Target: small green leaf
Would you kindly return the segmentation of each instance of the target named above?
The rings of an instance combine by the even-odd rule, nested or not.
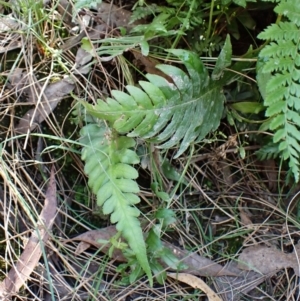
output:
[[[279,130],[274,134],[273,141],[276,143],[285,138],[286,136],[286,131],[285,129],[281,129]]]
[[[266,112],[266,116],[273,116],[280,113],[285,113],[287,108],[287,105],[285,101],[279,101],[269,106],[269,107]]]
[[[236,15],[237,19],[243,24],[243,26],[251,30],[254,30],[256,26],[256,22],[255,21],[252,17],[247,10],[243,10],[243,11]]]
[[[244,101],[246,102],[238,102],[230,104],[231,107],[235,109],[235,110],[245,114],[249,114],[254,113],[252,114],[257,114],[265,109],[264,105],[262,103],[256,102],[250,102]]]
[[[241,146],[240,148],[239,146],[239,152],[241,159],[244,159],[246,155],[245,150],[245,148]]]
[[[91,43],[90,39],[86,38],[83,38],[81,41],[82,44],[81,47],[83,49],[87,52],[91,54],[92,55],[94,55],[93,50],[94,49],[92,44]]]
[[[140,265],[138,265],[136,264],[131,270],[130,274],[129,275],[129,279],[130,283],[135,283],[137,279],[141,276],[142,276],[142,271]]]
[[[157,235],[153,229],[151,229],[148,234],[147,240],[146,240],[148,247],[149,252],[153,253],[154,257],[155,256],[155,252],[162,249],[163,248],[162,243],[159,236]]]
[[[283,126],[286,120],[285,121],[285,116],[284,114],[280,114],[278,115],[273,118],[271,123],[270,124],[269,128],[272,130],[274,130],[281,126]]]
[[[173,253],[171,250],[165,247],[160,251],[159,255],[162,261],[163,260],[171,269],[175,270],[179,270],[187,267],[187,266],[181,263],[178,259]]]
[[[158,260],[153,260],[150,262],[150,266],[153,273],[155,277],[155,278],[159,284],[163,285],[165,282],[167,275],[165,269],[156,261]]]
[[[183,184],[188,185],[188,183],[185,178],[181,179],[181,175],[177,170],[170,162],[166,157],[163,161],[163,162],[161,165],[161,169],[163,173],[163,174],[167,179],[171,180],[176,181],[176,182],[181,181]]]
[[[233,0],[234,3],[245,8],[246,6],[246,0]]]
[[[148,56],[149,54],[149,45],[147,41],[142,41],[140,42],[141,52],[143,56]]]
[[[156,218],[159,219],[163,219],[163,227],[166,227],[170,225],[175,223],[176,221],[176,219],[174,211],[170,209],[164,208],[162,209],[158,209],[155,215]]]
[[[97,9],[97,5],[102,3],[102,0],[76,0],[75,3],[75,7],[76,11],[78,11],[82,9],[83,8],[92,8]]]
[[[214,69],[212,73],[212,78],[213,80],[217,80],[223,76],[224,69],[231,65],[232,51],[232,47],[230,39],[230,35],[227,35],[224,46],[223,47],[219,55]]]
[[[155,194],[155,195],[161,199],[166,202],[169,202],[170,201],[170,197],[166,192],[160,191],[160,190],[159,186],[157,182],[155,182],[151,184],[151,188]]]

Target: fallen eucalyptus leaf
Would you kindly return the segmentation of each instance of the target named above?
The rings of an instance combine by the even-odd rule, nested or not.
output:
[[[49,84],[46,88],[42,96],[42,101],[38,103],[34,109],[28,110],[25,114],[20,120],[18,124],[16,125],[15,130],[18,133],[24,134],[33,130],[46,119],[50,114],[56,107],[63,97],[68,94],[74,89],[74,85],[69,78],[65,78],[55,83]],[[31,94],[30,97],[34,103],[37,103],[36,95]]]
[[[168,273],[167,276],[185,283],[196,289],[199,289],[203,291],[207,296],[209,301],[223,301],[218,296],[204,281],[197,277],[196,276],[184,273]]]
[[[274,247],[269,247],[261,245],[252,246],[245,248],[238,258],[239,262],[237,267],[244,270],[253,270],[260,273],[264,275],[275,272],[282,269],[287,268],[293,268],[296,275],[299,276],[299,260],[298,260],[300,253],[299,246],[296,247],[294,252],[289,254],[285,253]]]

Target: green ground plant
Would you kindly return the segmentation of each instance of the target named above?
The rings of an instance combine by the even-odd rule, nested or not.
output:
[[[165,65],[156,66],[161,72],[171,77],[171,81],[161,76],[150,74],[145,75],[148,81],[139,81],[139,87],[131,85],[126,86],[126,92],[115,90],[111,92],[112,97],[98,100],[94,106],[82,101],[87,114],[98,118],[101,122],[87,125],[81,131],[83,147],[82,157],[85,162],[85,171],[89,177],[89,183],[97,197],[98,205],[103,207],[103,212],[110,215],[112,223],[117,223],[117,228],[126,240],[148,278],[151,279],[151,267],[147,255],[147,247],[139,220],[140,212],[136,206],[140,201],[138,196],[139,188],[136,181],[138,173],[134,166],[140,162],[135,150],[138,139],[154,144],[157,149],[167,150],[173,147],[179,147],[174,159],[183,154],[192,144],[200,142],[209,133],[217,129],[223,115],[226,98],[223,92],[223,87],[236,81],[240,76],[233,73],[239,72],[246,66],[239,63],[231,64],[231,40],[227,38],[210,77],[207,69],[197,55],[190,51],[175,49],[168,50],[168,55],[178,59],[185,67],[187,72],[175,66]],[[276,13],[287,16],[288,21],[281,21],[271,26],[257,37],[271,42],[260,51],[258,65],[258,82],[265,104],[257,102],[244,102],[242,106],[231,104],[232,108],[243,113],[259,113],[266,107],[267,121],[263,123],[262,129],[269,129],[274,132],[273,142],[279,146],[272,149],[274,155],[282,155],[284,160],[288,159],[291,172],[298,182],[299,176],[299,166],[298,161],[300,145],[298,106],[297,102],[299,77],[298,46],[299,33],[297,15],[300,11],[298,5],[293,0],[282,0],[275,8]],[[149,41],[154,37],[178,35],[171,45],[175,46],[182,35],[180,31],[172,31],[179,24],[184,24],[183,32],[202,23],[205,13],[197,16],[190,10],[183,10],[185,15],[169,19],[180,5],[202,9],[206,6],[194,1],[188,1],[182,4],[172,1],[172,7],[168,11],[162,7],[155,5],[136,7],[132,21],[138,20],[138,16],[158,14],[150,26],[139,25],[133,32],[133,41],[141,45],[143,55],[148,55],[149,47],[140,41]],[[221,1],[210,5],[209,25],[203,27],[207,34],[207,40],[211,39],[211,23],[215,10],[221,7],[224,11],[233,3],[246,8],[247,1]],[[129,45],[125,45],[122,49],[115,52],[117,46],[99,48],[114,56],[122,54]],[[250,59],[258,53],[249,49]],[[103,41],[117,43],[118,39],[107,39]],[[138,42],[135,33],[143,34]],[[127,40],[131,38],[121,37],[120,42]],[[232,71],[226,70],[230,66]],[[136,46],[133,42],[131,48]]]
[[[272,142],[264,147],[260,152],[262,158],[274,156],[282,156],[282,160],[288,160],[290,170],[290,174],[294,176],[297,183],[299,180],[299,166],[300,134],[299,130],[300,122],[299,114],[300,104],[299,100],[300,92],[300,87],[299,83],[300,77],[299,69],[300,65],[299,54],[299,30],[300,22],[298,16],[300,12],[300,6],[297,1],[287,0],[281,0],[275,8],[275,12],[281,17],[276,24],[273,24],[259,34],[259,38],[267,41],[267,45],[260,51],[259,58],[257,65],[257,78],[261,93],[264,99],[264,104],[267,109],[266,114],[268,120],[262,125],[261,130],[271,130],[274,134]]]
[[[170,54],[178,57],[185,64],[188,74],[176,67],[167,65],[156,66],[164,73],[171,76],[173,83],[160,76],[151,74],[146,75],[147,81],[139,81],[140,88],[135,86],[126,86],[128,93],[112,90],[113,98],[99,99],[95,107],[83,101],[87,114],[106,121],[99,124],[88,124],[82,130],[81,134],[82,138],[81,142],[85,145],[83,149],[82,157],[85,162],[85,171],[89,177],[89,183],[97,197],[98,205],[103,207],[103,213],[111,215],[111,222],[117,223],[117,229],[121,232],[136,256],[140,265],[151,280],[150,268],[147,258],[146,245],[138,218],[140,212],[135,206],[140,201],[137,195],[139,188],[135,180],[138,176],[138,172],[132,165],[139,163],[139,159],[134,150],[136,142],[132,137],[153,143],[160,149],[167,149],[179,145],[176,157],[184,153],[191,144],[201,140],[210,132],[218,128],[222,116],[225,97],[218,79],[231,60],[231,46],[229,38],[226,43],[217,62],[211,78],[201,60],[194,54],[188,51],[180,50],[169,50]]]

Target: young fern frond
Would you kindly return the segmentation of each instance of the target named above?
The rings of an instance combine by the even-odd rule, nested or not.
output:
[[[296,180],[299,180],[300,127],[300,116],[299,112],[300,106],[300,50],[299,46],[300,36],[300,23],[295,21],[295,16],[300,14],[300,5],[296,1],[284,0],[276,7],[275,11],[284,15],[293,8],[294,12],[286,16],[293,22],[281,22],[270,26],[263,32],[258,37],[265,40],[270,40],[270,44],[264,47],[259,55],[260,64],[263,62],[262,68],[258,68],[258,83],[261,87],[265,85],[265,90],[264,103],[267,108],[266,115],[272,118],[272,122],[268,121],[268,128],[274,132],[273,142],[279,144],[278,149],[284,160],[289,160],[289,166]],[[269,74],[268,80],[260,80],[260,73]]]
[[[198,56],[188,51],[182,50],[169,50],[170,53],[179,57],[186,67],[188,74],[176,67],[168,65],[159,65],[156,67],[173,79],[172,83],[160,76],[152,74],[146,74],[148,81],[140,81],[139,83],[141,88],[133,86],[126,86],[128,93],[114,90],[112,93],[113,98],[98,101],[97,105],[93,106],[86,103],[84,105],[90,115],[109,121],[116,131],[123,134],[128,134],[129,137],[140,137],[151,141],[159,145],[160,148],[170,148],[177,144],[180,144],[176,157],[180,155],[188,148],[191,143],[199,141],[205,137],[209,132],[215,130],[219,125],[223,110],[223,105],[225,98],[222,92],[222,87],[219,82],[211,79],[210,78],[207,70]]]
[[[138,176],[138,171],[131,165],[139,163],[139,158],[133,149],[135,142],[133,138],[123,136],[121,137],[106,127],[103,121],[100,126],[96,124],[87,124],[81,131],[81,142],[84,146],[82,150],[82,158],[85,162],[85,166],[84,170],[89,177],[88,183],[92,190],[97,196],[97,202],[99,206],[102,206],[104,214],[110,214],[112,223],[116,223],[116,227],[122,234],[135,254],[142,268],[143,268],[149,279],[152,279],[150,268],[147,257],[145,243],[140,223],[138,219],[140,212],[134,205],[141,201],[137,195],[139,188],[135,180]]]

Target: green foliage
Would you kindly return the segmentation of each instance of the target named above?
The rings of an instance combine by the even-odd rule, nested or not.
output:
[[[96,9],[97,7],[97,5],[102,3],[102,0],[76,0],[74,4],[75,4],[75,8],[77,12],[78,11],[84,8],[91,8]]]
[[[84,146],[82,150],[82,158],[85,162],[85,171],[89,177],[88,183],[92,190],[97,196],[97,202],[99,206],[103,206],[103,214],[111,214],[111,223],[117,223],[116,227],[122,234],[135,254],[140,265],[146,273],[151,282],[151,272],[146,253],[146,248],[140,223],[138,219],[140,212],[135,206],[140,200],[137,195],[139,188],[135,180],[138,176],[138,171],[131,165],[139,163],[139,158],[133,149],[135,142],[132,138],[122,136],[121,138],[102,123],[99,127],[97,124],[89,124],[82,128],[81,133],[81,142]]]
[[[299,100],[300,94],[300,73],[299,69],[300,65],[300,51],[298,46],[300,35],[300,22],[298,17],[300,13],[300,5],[297,1],[287,0],[283,0],[275,9],[276,13],[286,15],[289,21],[282,21],[277,24],[271,25],[257,37],[269,41],[268,45],[263,48],[258,56],[260,60],[257,71],[258,75],[257,80],[264,97],[264,105],[267,107],[266,116],[273,118],[266,124],[270,130],[274,131],[273,142],[278,144],[278,152],[282,155],[283,159],[289,161],[289,166],[296,180],[299,181],[299,168],[300,134],[299,130],[300,124],[300,113],[299,115],[300,104]]]
[[[278,144],[272,143],[274,142],[270,142],[266,144],[257,151],[256,154],[261,161],[265,160],[272,159],[276,158],[277,154],[279,153]]]
[[[137,6],[132,13],[130,23],[132,23],[138,20],[146,18],[148,16],[154,15],[159,12],[159,13],[163,11],[165,7],[161,7],[155,4],[150,4],[152,5],[141,6]]]
[[[205,137],[210,131],[214,130],[218,127],[223,111],[223,105],[225,98],[222,92],[222,88],[217,81],[210,79],[208,72],[200,59],[194,54],[190,52],[182,50],[169,50],[170,53],[180,58],[188,71],[188,75],[180,69],[176,67],[168,65],[160,65],[156,67],[172,78],[173,83],[168,82],[165,78],[157,75],[149,74],[146,76],[148,81],[139,81],[141,88],[133,86],[126,86],[128,93],[114,90],[112,93],[113,98],[109,98],[104,101],[99,99],[96,106],[84,104],[89,114],[108,121],[116,131],[122,134],[127,134],[131,137],[140,137],[147,139],[159,145],[160,148],[168,149],[180,143],[176,158],[180,155],[195,141],[199,141]]]
[[[101,46],[96,50],[97,54],[101,57],[102,61],[110,61],[112,58],[122,54],[127,51],[135,48],[138,46],[140,46],[143,55],[147,56],[149,52],[149,46],[147,40],[144,36],[134,36],[130,37],[125,35],[124,37],[114,38],[107,38],[101,40]],[[84,50],[88,51],[88,52],[92,50],[91,46],[87,44],[89,43],[87,39],[84,45]]]
[[[164,149],[180,144],[177,156],[181,154],[188,148],[190,144],[201,140],[211,131],[218,127],[223,111],[223,106],[225,98],[222,92],[222,83],[221,79],[226,68],[231,63],[231,45],[228,37],[218,60],[211,80],[206,68],[197,55],[185,50],[169,50],[169,54],[176,56],[184,63],[187,73],[177,67],[166,65],[157,66],[161,71],[169,76],[169,81],[161,76],[150,74],[145,75],[149,81],[139,81],[140,87],[132,86],[126,86],[128,93],[112,90],[112,97],[105,100],[98,100],[97,105],[93,106],[85,102],[83,104],[87,111],[87,116],[93,116],[107,122],[108,127],[102,122],[100,126],[95,123],[88,124],[81,130],[81,141],[84,146],[82,152],[82,157],[85,162],[85,171],[89,177],[88,183],[92,190],[97,196],[98,205],[103,207],[103,214],[111,214],[111,223],[117,223],[117,228],[127,241],[136,258],[131,258],[126,265],[134,268],[135,272],[130,275],[131,281],[140,276],[143,269],[151,282],[151,270],[157,275],[159,282],[164,279],[163,269],[157,260],[162,260],[176,269],[181,268],[174,255],[160,243],[160,235],[157,231],[148,235],[147,242],[149,255],[147,260],[146,247],[138,217],[141,212],[134,206],[140,201],[137,195],[139,188],[135,180],[138,176],[138,172],[132,165],[139,163],[139,159],[133,148],[137,146],[133,137],[142,138],[148,142],[152,142]],[[163,208],[158,210],[155,218],[161,222],[161,227],[165,227],[176,220],[172,211]],[[158,186],[152,183],[155,194],[161,199],[168,202],[170,198],[168,194],[160,190]],[[174,172],[169,175],[177,181],[182,178]],[[170,166],[162,166],[166,168],[170,172]],[[118,136],[124,133],[128,136]]]

